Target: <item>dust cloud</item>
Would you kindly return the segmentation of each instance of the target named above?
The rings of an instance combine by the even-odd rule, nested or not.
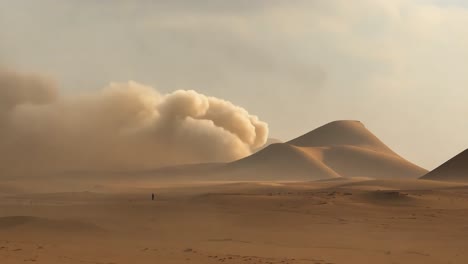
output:
[[[187,163],[222,162],[231,161],[249,155],[255,149],[265,144],[268,136],[268,125],[242,108],[222,99],[206,96],[191,90],[180,90],[167,94],[161,94],[151,87],[131,81],[124,83],[113,83],[100,90],[80,94],[64,95],[53,81],[34,75],[2,70],[0,74],[0,154],[1,158],[0,175],[30,175],[82,170],[104,171],[131,170],[141,170]]]

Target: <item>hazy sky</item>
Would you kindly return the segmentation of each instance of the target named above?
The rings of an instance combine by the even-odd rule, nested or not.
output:
[[[333,120],[342,119],[359,119],[389,146],[405,157],[430,170],[468,147],[468,0],[444,0],[239,0],[231,1],[209,0],[131,1],[0,0],[0,67],[37,72],[52,76],[69,92],[101,88],[111,81],[133,80],[156,87],[164,93],[177,89],[194,89],[205,94],[224,98],[244,107],[269,123],[271,136],[287,140]]]

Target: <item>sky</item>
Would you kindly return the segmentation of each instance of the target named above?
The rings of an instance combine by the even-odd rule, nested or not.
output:
[[[133,80],[156,88],[165,94],[178,89],[193,89],[204,94],[228,100],[243,107],[268,123],[271,137],[289,140],[331,121],[343,119],[360,120],[383,141],[401,155],[427,169],[432,169],[468,147],[468,26],[468,1],[458,0],[250,0],[222,1],[216,0],[126,1],[0,0],[0,67],[22,71],[35,72],[54,78],[67,94],[100,89],[109,83]]]

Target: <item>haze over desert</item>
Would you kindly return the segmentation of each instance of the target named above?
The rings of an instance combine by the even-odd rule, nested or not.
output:
[[[467,171],[456,174],[458,181],[453,181],[450,173],[436,181],[424,179],[427,172],[397,155],[373,135],[359,121],[335,121],[287,143],[276,143],[244,159],[230,163],[203,164],[172,167],[149,171],[121,172],[75,172],[61,175],[4,179],[0,189],[2,194],[0,225],[0,257],[3,263],[22,263],[26,261],[41,263],[273,263],[457,263],[462,263],[468,256],[465,250],[468,191],[466,180]],[[150,198],[151,193],[157,194],[154,202]]]
[[[0,0],[0,264],[38,263],[43,264],[218,264],[350,264],[375,263],[468,264],[468,106],[467,102],[468,34],[468,5],[462,1],[421,0],[289,1],[251,0],[221,1],[164,0],[146,1]]]

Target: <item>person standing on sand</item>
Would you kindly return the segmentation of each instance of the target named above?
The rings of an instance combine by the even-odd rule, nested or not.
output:
[[[155,198],[155,194],[153,192],[152,194],[152,200],[154,201]]]

